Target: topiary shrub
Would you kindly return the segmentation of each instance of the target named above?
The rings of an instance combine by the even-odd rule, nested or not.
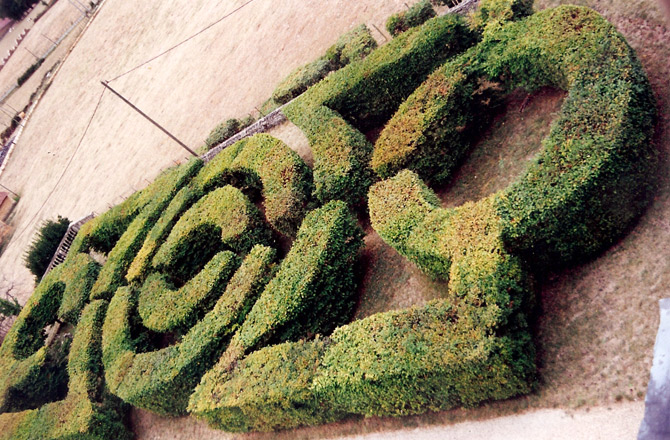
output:
[[[435,17],[436,13],[429,0],[422,0],[415,4],[406,11],[391,15],[386,22],[386,29],[394,37],[407,30],[413,27],[419,26],[431,18]]]
[[[243,321],[246,315],[271,277],[274,269],[275,252],[270,248],[258,245],[252,249],[230,280],[214,306],[206,315],[185,334],[180,343],[159,350],[137,353],[133,333],[136,317],[137,297],[129,287],[119,289],[112,300],[103,331],[103,356],[107,380],[112,392],[134,405],[164,414],[181,414],[185,412],[189,396],[201,377],[216,361],[226,347],[231,335]],[[162,310],[164,316],[169,320],[173,310]]]
[[[31,243],[24,255],[24,261],[25,265],[36,278],[36,282],[40,281],[68,228],[71,221],[64,217],[58,216],[57,220],[48,220],[42,224],[36,236]]]
[[[459,136],[459,131],[467,131],[468,121],[478,95],[471,93],[485,83],[496,83],[503,94],[520,87],[532,90],[547,84],[568,90],[569,94],[545,144],[543,153],[520,180],[498,195],[495,210],[504,222],[504,245],[540,267],[556,267],[586,258],[613,242],[639,213],[646,202],[651,185],[649,179],[657,157],[650,142],[655,113],[650,87],[642,69],[628,45],[612,26],[594,12],[584,8],[561,7],[536,14],[523,21],[511,23],[486,37],[482,43],[437,71],[403,104],[379,138],[373,154],[373,167],[382,176],[391,175],[404,167],[416,170],[422,177],[444,182],[469,144],[469,139]],[[603,193],[612,195],[603,199]]]
[[[85,308],[76,330],[69,353],[67,369],[69,376],[69,388],[66,397],[62,400],[47,404],[38,409],[19,412],[0,414],[0,439],[25,440],[39,439],[45,440],[87,439],[100,440],[109,438],[122,439],[130,439],[131,435],[122,423],[124,408],[115,398],[106,394],[101,376],[102,371],[100,346],[103,322],[107,306],[106,301],[96,301]]]
[[[342,35],[334,45],[329,48],[323,56],[314,61],[299,67],[292,72],[277,86],[272,95],[272,99],[279,104],[285,104],[303,93],[310,87],[324,78],[331,72],[339,69],[354,61],[361,60],[378,46],[366,25],[362,24]]]
[[[331,75],[297,99],[283,110],[288,119],[301,128],[309,140],[314,156],[315,196],[322,202],[339,199],[351,203],[356,203],[364,196],[371,182],[369,164],[370,144],[357,129],[368,129],[382,123],[393,113],[404,99],[423,81],[430,71],[455,54],[465,49],[475,42],[475,36],[460,17],[446,16],[436,18],[413,30],[405,33],[374,52],[364,60],[353,63]]]
[[[332,202],[312,212],[305,218],[294,243],[286,258],[282,261],[275,276],[266,287],[244,322],[234,335],[228,348],[215,367],[205,375],[200,386],[209,390],[229,367],[251,350],[271,343],[298,339],[306,335],[320,333],[326,334],[349,319],[353,306],[352,299],[355,289],[353,263],[362,244],[362,232],[343,202]],[[201,395],[206,396],[209,391],[202,391]]]
[[[328,342],[318,338],[312,342],[303,341],[282,344],[264,348],[251,354],[235,365],[234,369],[223,374],[219,381],[211,384],[212,389],[199,388],[192,396],[189,411],[198,417],[207,421],[213,427],[231,432],[270,431],[324,423],[335,420],[343,415],[332,410],[326,401],[317,398],[310,388]]]
[[[234,118],[230,118],[216,126],[210,133],[205,141],[206,150],[209,150],[218,145],[239,132],[253,124],[256,120],[251,116],[242,119]]]

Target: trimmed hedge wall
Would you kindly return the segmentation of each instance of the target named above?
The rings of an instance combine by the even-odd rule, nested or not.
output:
[[[407,30],[413,27],[419,26],[431,18],[435,17],[436,13],[429,0],[422,0],[415,4],[406,11],[391,15],[387,20],[385,26],[388,32],[394,37]]]
[[[184,336],[180,343],[160,350],[138,354],[133,339],[134,316],[137,303],[136,295],[128,287],[119,289],[111,302],[109,312],[103,328],[103,357],[107,379],[112,392],[134,405],[164,414],[181,414],[185,412],[189,396],[201,377],[217,360],[225,348],[231,335],[243,321],[256,299],[271,277],[274,269],[275,250],[259,245],[252,249],[230,281],[212,310]]]
[[[289,74],[276,88],[272,95],[272,99],[279,104],[284,104],[297,97],[325,77],[331,72],[341,68],[352,62],[362,59],[378,46],[366,25],[362,24],[342,35],[334,45],[329,48],[323,56],[312,62],[298,68]]]
[[[205,167],[195,180],[204,191],[208,191],[215,187],[230,183],[243,189],[260,191],[264,200],[265,216],[269,224],[281,234],[293,237],[311,204],[312,178],[311,171],[300,157],[283,142],[267,134],[258,134],[238,142],[220,153]]]
[[[270,343],[298,339],[306,335],[320,333],[327,334],[350,318],[355,290],[353,266],[362,243],[362,231],[343,202],[331,202],[323,207],[308,214],[301,227],[290,251],[280,265],[276,275],[266,287],[244,322],[234,335],[228,348],[215,367],[202,378],[200,395],[205,398],[228,368],[250,351]]]
[[[331,341],[319,366],[311,388],[321,401],[325,401],[338,411],[367,415],[407,415],[462,406],[468,407],[490,399],[502,399],[531,392],[534,372],[534,347],[528,332],[500,336],[481,325],[473,325],[447,301],[435,301],[426,306],[377,314],[338,329],[331,335]]]
[[[181,187],[185,185],[202,166],[202,160],[196,159],[184,165],[177,167],[161,176],[145,190],[138,192],[139,196],[132,196],[127,200],[149,198],[141,211],[132,221],[125,230],[109,253],[107,261],[103,267],[96,282],[91,290],[91,299],[110,299],[118,287],[126,284],[125,275],[136,254],[142,246],[146,236],[157,220],[162,212]],[[95,225],[100,228],[106,221],[100,221]]]
[[[401,103],[425,78],[436,67],[455,54],[464,50],[475,42],[475,36],[460,17],[444,16],[430,20],[422,26],[407,32],[375,51],[362,61],[353,63],[333,74],[306,92],[283,110],[284,114],[306,134],[314,155],[315,196],[322,202],[339,199],[352,204],[363,198],[372,181],[369,165],[371,145],[357,129],[369,129],[388,119]]]
[[[192,396],[189,411],[198,417],[207,421],[213,427],[231,432],[269,431],[330,422],[342,416],[329,408],[326,402],[318,399],[311,390],[311,385],[327,344],[324,340],[317,337],[315,341],[287,343],[264,348],[251,354],[239,362],[231,371],[224,374],[213,390],[207,390],[207,396],[200,396],[204,391],[201,387]]]
[[[471,98],[477,98],[471,91],[481,89],[481,82],[496,83],[504,94],[518,87],[532,90],[545,85],[566,89],[569,93],[559,115],[544,143],[543,153],[520,180],[499,194],[496,210],[505,219],[504,241],[507,246],[539,267],[557,267],[587,258],[613,242],[641,211],[647,201],[657,156],[650,142],[655,118],[655,108],[649,83],[633,52],[613,26],[592,10],[575,7],[560,7],[536,14],[525,20],[509,24],[489,33],[482,43],[437,71],[403,104],[379,138],[373,154],[373,167],[382,176],[391,175],[403,167],[413,169],[426,178],[444,182],[470,141],[459,134],[475,117]]]
[[[101,359],[101,344],[102,325],[108,304],[104,301],[97,301],[88,305],[84,310],[75,332],[70,351],[67,368],[69,375],[69,391],[64,400],[47,404],[38,409],[0,415],[0,439],[25,440],[64,440],[68,439],[99,440],[111,438],[123,440],[133,438],[122,423],[124,408],[116,399],[106,394],[100,375],[102,370]]]
[[[213,255],[223,248],[244,255],[256,244],[270,242],[270,232],[265,226],[259,211],[240,190],[229,185],[213,191],[202,198],[189,209],[177,222],[167,238],[154,255],[152,266],[159,271],[168,274],[175,280],[183,283],[190,279]]]
[[[218,296],[223,290],[235,271],[239,266],[240,262],[236,255],[228,251],[224,251],[215,255],[200,272],[180,289],[174,289],[166,275],[157,273],[150,275],[145,282],[139,294],[138,310],[144,326],[151,330],[162,332],[173,331],[179,329],[189,329],[204,315],[204,311],[211,309]]]

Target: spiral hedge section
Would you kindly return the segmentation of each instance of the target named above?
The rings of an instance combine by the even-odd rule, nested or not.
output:
[[[218,428],[236,432],[267,431],[328,422],[349,415],[406,415],[507,398],[533,391],[536,369],[530,322],[537,273],[588,258],[620,236],[644,207],[656,158],[650,142],[655,115],[649,84],[631,49],[609,23],[587,8],[561,7],[532,15],[529,0],[485,0],[469,24],[459,17],[437,17],[404,32],[362,60],[340,48],[329,55],[347,58],[348,65],[319,82],[287,107],[285,114],[305,132],[315,155],[314,174],[283,142],[261,134],[233,144],[206,164],[197,159],[160,175],[153,184],[82,227],[65,263],[50,273],[35,290],[0,350],[0,438],[55,439],[129,437],[121,422],[127,404],[170,415],[193,414]],[[519,86],[531,91],[547,84],[569,93],[537,160],[517,182],[488,198],[445,210],[428,184],[447,180],[470,146],[471,134],[486,122],[488,107]],[[366,198],[372,225],[382,239],[432,277],[449,281],[445,297],[420,307],[381,313],[350,323],[357,292],[356,265],[364,234],[350,208]],[[74,327],[74,340],[61,345],[65,354],[45,345],[44,328],[58,319]],[[386,124],[374,147],[360,131]],[[87,255],[92,249],[108,257],[102,268]]]

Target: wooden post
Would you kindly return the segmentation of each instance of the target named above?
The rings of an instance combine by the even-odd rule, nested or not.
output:
[[[107,81],[101,81],[102,85],[108,89],[118,97],[141,115],[155,126],[162,131],[177,143],[195,157],[199,157],[197,153],[191,149],[184,143],[177,138],[167,130],[146,114],[138,108],[110,86]]]

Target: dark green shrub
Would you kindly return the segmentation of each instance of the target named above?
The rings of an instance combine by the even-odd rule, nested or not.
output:
[[[0,3],[0,16],[4,18],[4,17],[8,17],[14,20],[20,21],[25,13],[38,1],[36,0],[2,0]]]
[[[203,378],[204,382],[211,380],[218,370],[225,369],[250,351],[269,343],[296,340],[306,335],[319,333],[326,334],[349,319],[352,310],[355,287],[353,266],[362,243],[362,232],[343,201],[335,201],[309,213],[303,223],[289,253],[281,263],[276,275],[267,286],[243,323],[233,337],[229,346],[216,367]]]
[[[265,348],[251,354],[242,360],[230,371],[222,371],[216,382],[208,382],[200,386],[192,396],[189,411],[196,416],[205,420],[213,427],[231,432],[262,431],[269,431],[292,428],[303,425],[311,425],[329,422],[341,416],[330,409],[327,402],[317,399],[311,389],[312,382],[327,344],[320,338],[310,342],[286,343]]]
[[[40,281],[69,226],[70,220],[64,217],[58,216],[57,220],[48,220],[43,223],[24,255],[24,262],[26,266],[35,277],[37,282]]]
[[[165,332],[180,329],[188,329],[203,316],[204,312],[211,308],[239,265],[239,260],[233,252],[223,251],[214,256],[201,271],[180,289],[175,289],[167,276],[163,274],[155,273],[149,276],[142,287],[139,294],[138,310],[144,326],[154,331]]]
[[[17,83],[18,87],[21,87],[35,72],[42,65],[44,61],[44,58],[40,58],[33,64],[17,79]]]
[[[228,119],[215,127],[210,133],[205,141],[205,145],[208,150],[218,145],[247,127],[253,124],[256,120],[251,116],[242,119],[232,118]]]
[[[435,17],[436,13],[429,0],[422,0],[415,4],[407,10],[391,16],[387,19],[386,26],[387,31],[393,36],[396,36],[403,32],[404,32],[413,27],[419,26],[431,18]]]
[[[20,312],[22,308],[15,297],[11,297],[11,299],[0,298],[0,314],[6,317],[17,316]]]
[[[85,308],[76,330],[69,353],[67,369],[69,376],[69,387],[67,395],[64,400],[47,404],[38,409],[0,415],[0,439],[25,440],[63,440],[74,439],[101,440],[111,438],[124,440],[132,437],[123,424],[123,407],[113,398],[104,392],[104,383],[101,379],[102,368],[101,361],[101,343],[102,325],[107,307],[107,303],[103,301],[96,301]]]
[[[307,89],[327,76],[330,72],[341,68],[354,61],[361,60],[377,47],[376,43],[369,30],[365,25],[361,25],[342,35],[335,44],[326,51],[325,55],[310,63],[299,67],[289,74],[276,88],[272,95],[272,99],[277,103],[284,104],[304,93]]]
[[[263,246],[256,246],[250,252],[234,275],[212,310],[183,337],[180,343],[160,350],[136,354],[132,333],[132,323],[137,301],[130,288],[120,288],[112,300],[103,331],[103,356],[107,380],[112,391],[126,401],[134,405],[164,414],[180,414],[185,412],[189,396],[203,374],[212,367],[226,347],[230,337],[242,322],[273,273],[275,254],[273,249]]]

